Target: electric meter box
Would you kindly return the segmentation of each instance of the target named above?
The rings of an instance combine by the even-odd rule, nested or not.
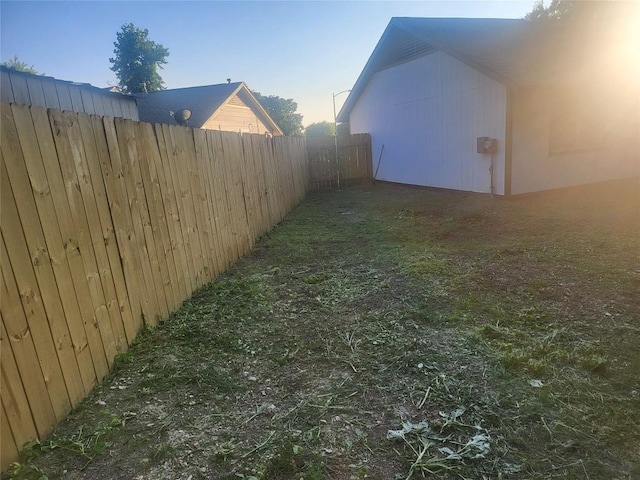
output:
[[[492,154],[497,153],[497,139],[492,138],[488,137],[477,137],[477,153],[486,154]]]

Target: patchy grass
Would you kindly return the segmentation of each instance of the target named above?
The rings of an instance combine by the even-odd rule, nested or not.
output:
[[[637,181],[505,201],[478,195],[387,185],[314,193],[231,270],[200,290],[160,327],[142,333],[126,354],[117,359],[115,372],[45,440],[27,451],[13,470],[14,478],[256,479],[563,478],[640,479],[640,201]]]

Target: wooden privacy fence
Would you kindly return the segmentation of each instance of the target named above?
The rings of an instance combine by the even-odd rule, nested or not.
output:
[[[341,135],[337,136],[338,146],[338,158],[336,162],[336,151],[334,137],[307,138],[307,151],[309,167],[309,186],[312,190],[338,187],[373,182],[371,139],[370,134],[355,134],[353,135]]]
[[[135,97],[113,92],[87,84],[81,84],[15,70],[0,65],[0,98],[1,102],[29,105],[38,105],[43,107],[108,116],[127,118],[138,121],[139,117]]]
[[[145,123],[2,103],[0,157],[1,302],[1,467],[4,471],[25,444],[45,434],[109,372],[116,354],[125,351],[145,322],[153,325],[179,307],[194,290],[210,281],[251,248],[255,239],[281,220],[304,196],[309,182],[304,138],[272,138]]]

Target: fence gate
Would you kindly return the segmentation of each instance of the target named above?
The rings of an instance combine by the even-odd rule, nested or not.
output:
[[[336,146],[334,137],[307,137],[307,150],[309,173],[309,186],[311,190],[341,187],[357,184],[369,183],[373,180],[371,138],[369,134],[355,134],[353,135],[338,135],[337,140],[338,147],[336,159]]]

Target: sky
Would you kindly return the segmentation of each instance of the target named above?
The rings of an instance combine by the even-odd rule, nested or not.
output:
[[[159,71],[168,89],[222,83],[229,77],[233,81],[244,81],[252,91],[296,100],[305,125],[321,121],[333,121],[333,94],[351,89],[391,18],[395,16],[521,18],[534,7],[534,0],[484,1],[222,1],[0,1],[0,61],[7,61],[15,56],[48,76],[103,87],[117,85],[115,73],[110,70],[116,34],[124,24],[131,23],[149,30],[149,38],[169,49],[168,63]],[[343,92],[335,97],[338,111],[348,95]]]

